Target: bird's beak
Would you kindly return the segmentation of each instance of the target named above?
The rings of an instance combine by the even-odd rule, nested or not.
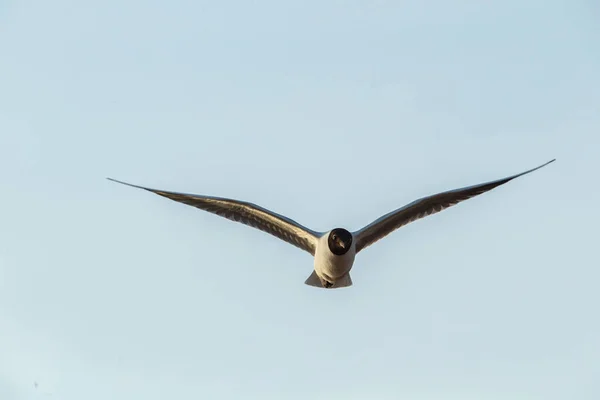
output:
[[[344,241],[340,240],[338,240],[338,243],[342,249],[346,249],[346,243]]]

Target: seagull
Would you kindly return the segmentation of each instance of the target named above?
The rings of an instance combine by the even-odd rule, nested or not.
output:
[[[226,198],[166,191],[135,185],[110,178],[107,180],[148,191],[167,198],[255,228],[270,234],[311,254],[314,258],[314,269],[305,282],[306,285],[321,288],[339,288],[353,286],[350,271],[354,263],[356,254],[401,227],[417,220],[439,212],[461,202],[491,190],[514,179],[539,169],[555,161],[554,159],[535,168],[501,179],[436,194],[421,198],[386,214],[359,230],[352,232],[338,227],[326,232],[318,232],[310,229],[293,220],[252,203]]]

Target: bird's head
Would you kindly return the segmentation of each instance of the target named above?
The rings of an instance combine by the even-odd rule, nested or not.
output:
[[[329,234],[328,241],[328,246],[331,252],[336,255],[343,255],[347,253],[350,249],[352,244],[353,238],[352,234],[348,231],[342,228],[337,228],[332,230]]]

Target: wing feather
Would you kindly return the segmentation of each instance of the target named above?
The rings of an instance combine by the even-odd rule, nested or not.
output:
[[[356,253],[386,236],[402,226],[417,220],[439,212],[461,202],[486,192],[506,183],[516,178],[534,171],[551,163],[556,160],[554,159],[546,163],[530,170],[511,176],[493,181],[463,188],[447,191],[419,199],[403,207],[386,214],[360,230],[353,233],[356,240]]]
[[[106,178],[112,181],[129,186],[145,190],[170,199],[214,214],[249,226],[261,230],[314,255],[318,238],[322,233],[311,230],[293,220],[252,203],[226,198],[189,194],[153,189],[116,180],[111,178]]]

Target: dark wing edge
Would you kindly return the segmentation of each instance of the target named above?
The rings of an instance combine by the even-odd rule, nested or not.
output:
[[[417,220],[439,212],[463,201],[484,193],[508,182],[514,179],[539,169],[557,160],[553,159],[543,164],[526,171],[504,178],[480,184],[443,192],[422,198],[384,215],[363,228],[353,233],[356,238],[356,251],[357,253],[401,227]]]
[[[160,190],[132,184],[110,178],[106,178],[111,181],[132,187],[145,190],[178,202],[185,204],[246,225],[270,234],[309,253],[314,256],[318,239],[323,233],[314,231],[300,224],[293,220],[252,203],[225,198],[190,194]]]

